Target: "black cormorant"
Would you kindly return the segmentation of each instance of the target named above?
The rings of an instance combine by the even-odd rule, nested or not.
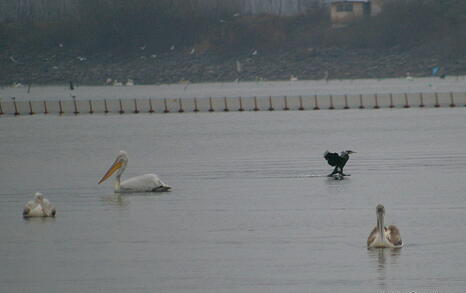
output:
[[[324,157],[327,161],[330,166],[334,166],[335,167],[332,173],[327,176],[331,177],[336,174],[341,174],[339,175],[344,176],[348,175],[343,173],[343,169],[347,162],[349,158],[349,154],[355,153],[356,152],[350,150],[346,150],[346,151],[341,152],[341,154],[336,153],[332,153],[327,151],[324,153]]]

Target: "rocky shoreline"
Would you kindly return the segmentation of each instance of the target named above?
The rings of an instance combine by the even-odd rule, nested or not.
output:
[[[408,51],[392,50],[346,50],[338,48],[316,49],[308,48],[269,53],[254,50],[240,54],[223,54],[211,52],[197,53],[189,49],[164,52],[150,52],[142,48],[130,54],[101,53],[89,54],[63,48],[54,48],[46,50],[25,51],[20,53],[6,50],[0,53],[0,85],[7,86],[18,84],[62,84],[71,81],[76,84],[87,85],[102,85],[109,82],[123,82],[132,81],[136,84],[161,84],[187,82],[215,82],[241,80],[245,81],[260,80],[287,80],[291,77],[308,80],[329,79],[384,78],[405,76],[408,72],[412,76],[430,76],[434,67],[440,66],[439,74],[447,74],[451,75],[466,74],[466,59],[453,59],[421,49]]]

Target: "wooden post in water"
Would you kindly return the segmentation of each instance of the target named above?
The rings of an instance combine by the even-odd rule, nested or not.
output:
[[[208,111],[210,112],[214,112],[213,105],[212,97],[209,97],[209,103],[210,107]]]
[[[344,109],[349,109],[348,102],[348,98],[346,93],[344,96],[344,98],[345,104]]]
[[[107,114],[109,113],[107,102],[106,98],[105,100],[104,98],[104,113]]]
[[[0,115],[3,115],[4,114],[1,103],[1,97],[0,99]]]
[[[178,112],[181,113],[183,113],[184,112],[183,107],[182,100],[180,97],[178,100],[179,104],[179,108]]]
[[[453,92],[450,92],[450,105],[448,106],[452,107],[456,107],[454,100],[454,96]]]
[[[440,105],[438,99],[438,94],[439,93],[435,92],[435,103],[434,107],[440,107]]]
[[[420,102],[419,107],[423,108],[425,106],[423,100],[423,95],[422,91],[419,95]]]
[[[199,112],[197,100],[196,96],[194,99],[194,110],[192,111],[196,112]]]
[[[124,114],[124,109],[123,108],[122,101],[123,100],[119,99],[119,105],[120,107],[119,114]]]
[[[331,95],[329,96],[330,104],[329,109],[332,110],[334,110],[335,109],[333,101],[333,95]]]
[[[299,106],[300,104],[299,109],[301,111],[305,110],[304,109],[302,96],[300,94],[299,99]]]
[[[363,97],[361,93],[359,96],[360,104],[359,109],[364,109],[365,108],[363,104]]]
[[[44,113],[44,114],[48,114],[47,104],[45,100],[43,101]]]
[[[320,109],[318,105],[318,97],[316,93],[314,96],[314,106],[313,110],[318,110]]]
[[[89,100],[89,114],[93,114],[94,112],[92,102],[92,100]]]
[[[75,96],[71,97],[73,98],[74,110],[73,114],[74,113],[76,115],[78,115],[79,114],[77,100],[76,102],[76,98]]]
[[[224,97],[224,112],[229,112],[228,104],[227,101],[227,97]]]
[[[140,111],[138,109],[137,103],[137,99],[134,99],[134,109],[133,113],[136,114],[138,114]]]
[[[168,99],[164,98],[164,111],[162,112],[166,113],[170,113],[169,112],[167,104],[167,100]]]
[[[149,113],[154,113],[154,111],[151,98],[149,98],[149,105],[150,109],[149,107]]]
[[[374,109],[378,109],[380,108],[378,102],[378,96],[377,94],[378,93],[374,94],[374,103],[375,101]]]
[[[16,116],[20,115],[20,113],[18,111],[16,100],[16,98],[14,97],[11,98],[13,101],[15,111],[14,114]]]
[[[268,110],[270,111],[274,111],[273,105],[272,102],[272,98],[273,97],[269,96],[269,106]]]
[[[408,94],[406,93],[404,93],[405,103],[404,108],[410,108],[409,102],[408,99]]]
[[[32,102],[30,101],[28,102],[30,111],[29,113],[30,115],[34,115],[35,114],[32,107]]]
[[[288,101],[287,96],[284,96],[284,106],[283,110],[286,111],[290,110],[289,109],[288,105]]]
[[[254,96],[254,106],[253,110],[255,111],[259,111],[257,100],[257,98],[258,97]]]
[[[243,105],[242,102],[242,98],[240,95],[239,100],[239,104],[240,106],[238,110],[239,111],[241,112],[244,111]]]
[[[59,100],[59,115],[63,115],[64,113],[61,100]]]
[[[389,96],[390,100],[390,106],[388,107],[393,108],[396,106],[394,106],[393,97],[392,93],[391,92]]]

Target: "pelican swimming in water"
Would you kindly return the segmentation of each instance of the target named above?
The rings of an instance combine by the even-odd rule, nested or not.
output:
[[[55,217],[56,212],[55,208],[51,205],[49,201],[43,197],[42,193],[38,192],[35,195],[35,196],[34,200],[28,201],[23,210],[23,217],[27,218],[32,217]]]
[[[341,154],[336,153],[332,153],[328,151],[324,152],[324,157],[327,161],[329,165],[335,167],[333,171],[327,177],[331,177],[336,174],[340,174],[340,176],[347,176],[349,175],[343,173],[343,169],[349,159],[349,154],[356,153],[356,152],[350,150],[346,150],[346,151],[341,152]]]
[[[127,165],[128,161],[128,154],[124,151],[120,151],[120,152],[115,161],[98,183],[100,184],[110,177],[114,173],[118,170],[116,174],[115,191],[117,193],[123,193],[146,192],[156,192],[169,191],[171,187],[162,182],[159,177],[155,174],[146,174],[121,181],[121,176],[125,169]]]
[[[402,241],[399,229],[395,226],[391,225],[387,227],[384,226],[384,218],[385,210],[383,205],[379,204],[376,208],[377,220],[377,226],[373,229],[368,238],[367,243],[367,248],[401,248],[403,244]]]

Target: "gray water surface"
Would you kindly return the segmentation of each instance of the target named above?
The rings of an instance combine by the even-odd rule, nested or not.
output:
[[[0,251],[0,292],[361,292],[466,292],[466,204],[465,200],[466,152],[465,109],[411,109],[394,110],[356,110],[255,113],[226,113],[61,117],[44,115],[0,118],[0,218],[1,226]],[[129,165],[123,177],[155,172],[174,189],[171,193],[114,195],[112,182],[96,185],[122,148],[129,153]],[[406,246],[400,250],[366,250],[365,241],[376,222],[375,207],[379,203],[385,204],[387,224],[397,224]],[[22,206],[39,190],[57,207],[57,218],[24,220],[21,216]],[[333,151],[355,150],[345,170],[352,175],[341,182],[323,177],[332,170],[321,156],[326,149]]]
[[[140,99],[153,98],[158,99],[167,98],[171,99],[180,98],[236,97],[273,96],[303,96],[324,95],[387,94],[450,92],[466,93],[466,76],[448,76],[444,79],[435,77],[413,78],[409,79],[403,78],[373,79],[337,80],[262,81],[256,82],[242,82],[204,83],[194,83],[124,86],[77,86],[71,91],[66,83],[60,86],[36,86],[8,87],[0,88],[0,100],[9,101],[11,97],[15,97],[19,100],[71,100],[71,96],[75,96],[77,100],[100,99]]]

